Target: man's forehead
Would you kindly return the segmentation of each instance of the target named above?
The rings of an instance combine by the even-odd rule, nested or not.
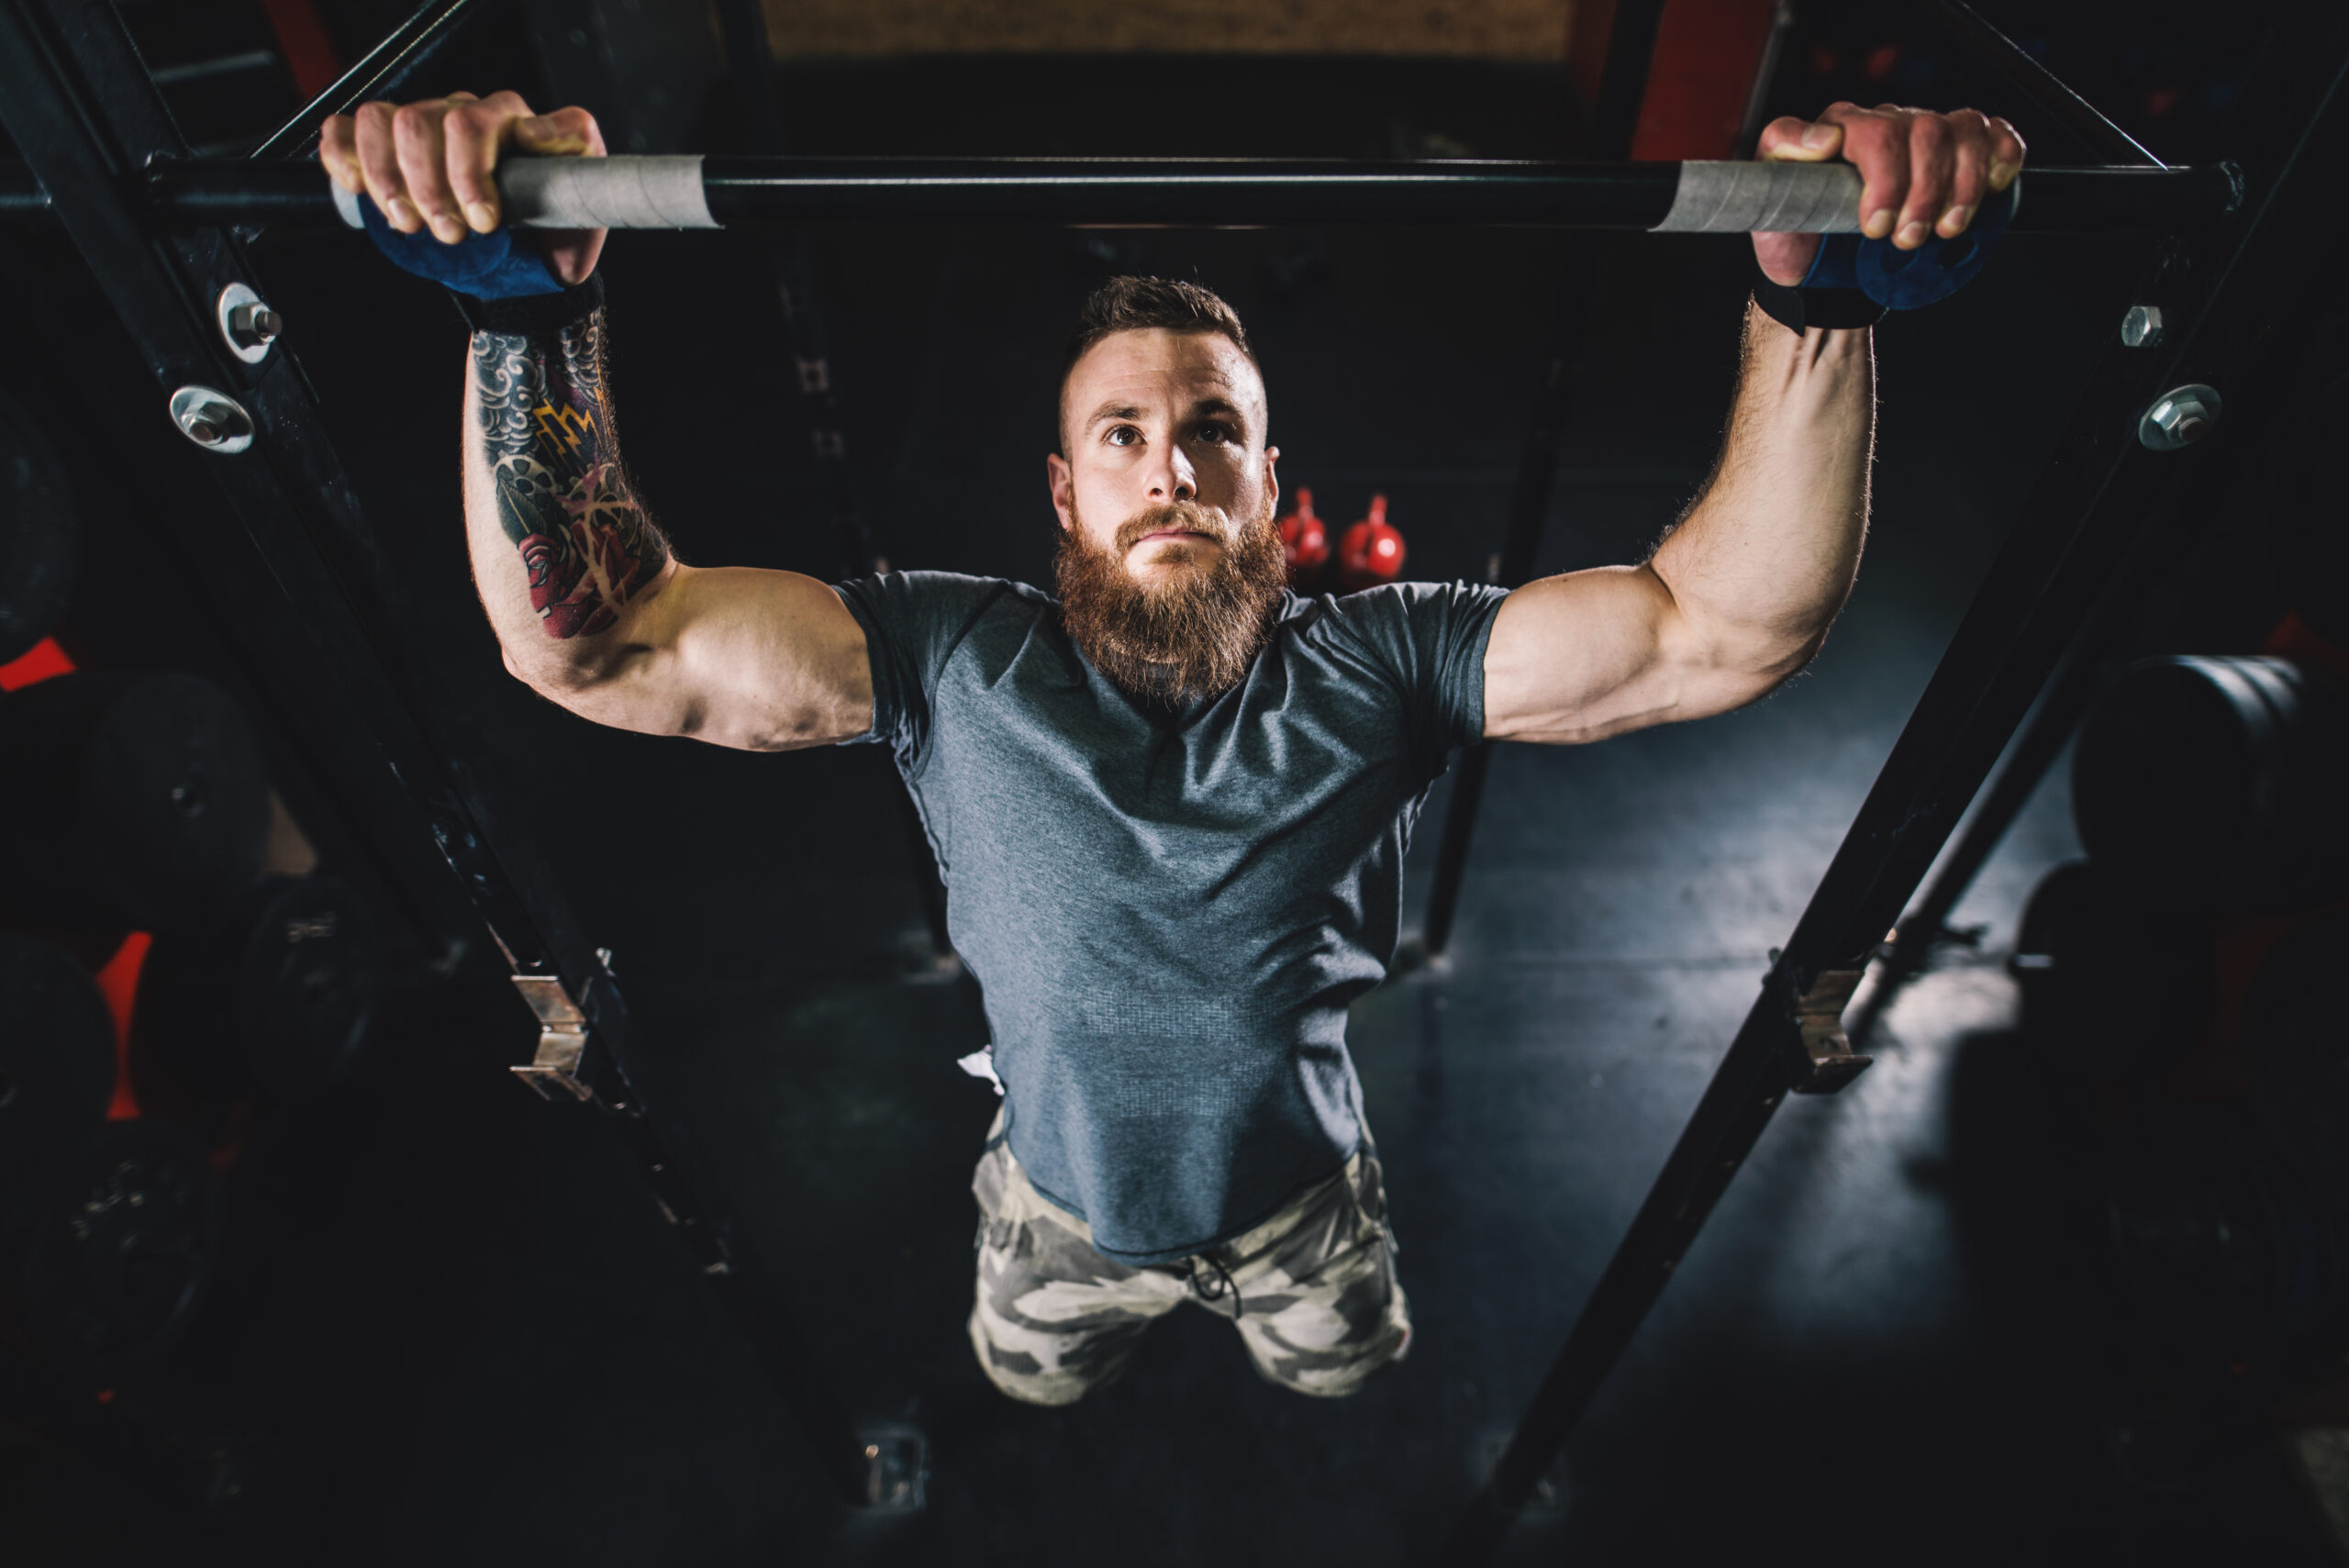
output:
[[[1250,359],[1221,332],[1175,333],[1160,328],[1114,332],[1091,347],[1072,368],[1066,390],[1066,413],[1089,420],[1097,409],[1112,404],[1144,408],[1173,403],[1186,406],[1206,400],[1221,400],[1247,412],[1260,411],[1264,398],[1262,379]]]

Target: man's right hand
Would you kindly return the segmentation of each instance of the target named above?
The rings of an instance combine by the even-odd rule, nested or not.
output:
[[[502,217],[492,172],[506,148],[536,156],[604,156],[606,146],[592,115],[573,106],[540,117],[516,94],[507,90],[482,99],[466,93],[397,106],[382,102],[365,104],[352,116],[332,116],[321,127],[320,159],[344,190],[368,195],[394,229],[411,234],[427,228],[443,243],[459,244],[470,232],[487,233],[498,227]],[[584,283],[596,263],[607,230],[540,230],[532,238],[556,276],[568,286]]]

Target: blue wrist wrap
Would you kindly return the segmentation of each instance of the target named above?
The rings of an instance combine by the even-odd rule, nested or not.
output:
[[[1947,297],[1980,274],[1990,251],[2008,228],[2021,188],[2019,182],[1985,200],[1966,231],[1951,240],[1933,236],[1916,250],[1900,250],[1887,239],[1867,239],[1853,233],[1824,236],[1810,271],[1798,286],[1803,289],[1856,289],[1888,310],[1914,309]]]
[[[504,225],[487,234],[469,233],[462,242],[450,246],[434,238],[428,229],[406,235],[393,228],[370,198],[362,195],[357,198],[366,232],[378,250],[402,270],[476,299],[494,300],[560,294],[564,290],[536,250]]]

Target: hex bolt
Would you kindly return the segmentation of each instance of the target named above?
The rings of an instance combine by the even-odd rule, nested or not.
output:
[[[217,454],[233,454],[251,446],[255,427],[247,410],[230,395],[213,387],[190,385],[179,388],[170,399],[169,411],[174,424],[194,442]]]
[[[2125,315],[2121,330],[2121,340],[2132,349],[2156,347],[2165,339],[2165,328],[2162,311],[2157,306],[2141,305],[2132,306]]]
[[[2141,443],[2154,451],[2178,450],[2204,438],[2215,425],[2222,414],[2222,401],[2216,390],[2205,384],[2194,384],[2175,388],[2157,398],[2141,417],[2138,433]]]
[[[256,301],[237,306],[229,313],[230,334],[246,346],[265,345],[274,340],[282,331],[282,318],[271,308]]]
[[[231,422],[230,411],[221,403],[206,400],[188,410],[182,419],[183,428],[202,445],[216,445],[225,438],[225,431]]]
[[[224,287],[217,297],[215,309],[217,322],[227,347],[242,363],[258,364],[265,359],[274,339],[283,332],[283,318],[266,305],[248,284],[234,281]]]

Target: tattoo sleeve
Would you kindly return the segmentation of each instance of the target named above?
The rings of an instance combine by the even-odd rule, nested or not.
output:
[[[620,610],[655,579],[669,559],[668,544],[640,505],[616,447],[604,373],[601,309],[553,333],[519,335],[482,329],[472,338],[477,410],[503,528],[525,563],[532,606],[547,637],[560,639],[592,635],[613,626]]]

